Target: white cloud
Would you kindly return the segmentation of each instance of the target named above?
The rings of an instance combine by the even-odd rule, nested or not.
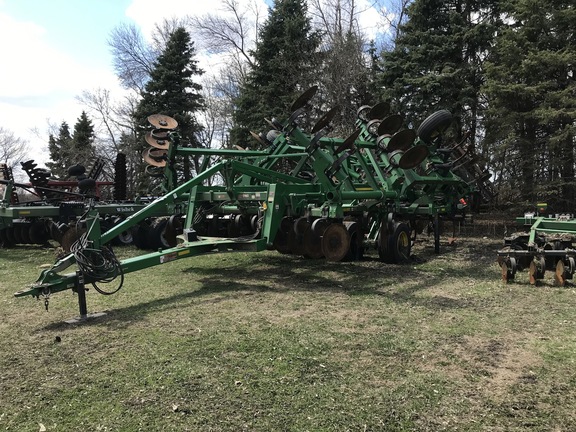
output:
[[[47,41],[47,33],[44,28],[31,21],[20,21],[0,12],[0,40],[4,41],[2,56],[6,61],[0,69],[0,99],[1,125],[15,133],[15,135],[29,141],[33,150],[31,157],[43,164],[47,159],[46,142],[31,131],[35,129],[47,138],[47,126],[49,122],[59,124],[66,120],[72,126],[83,110],[74,98],[84,90],[96,87],[117,88],[117,79],[107,65],[97,68],[90,68],[80,63],[62,50],[50,45]]]

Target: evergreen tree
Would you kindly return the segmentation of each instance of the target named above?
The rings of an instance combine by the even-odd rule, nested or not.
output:
[[[449,109],[460,123],[456,129],[459,133],[463,128],[471,131],[474,138],[476,136],[478,119],[482,110],[480,89],[483,83],[482,60],[489,49],[499,22],[498,0],[416,0],[407,7],[408,20],[401,28],[393,50],[382,54],[380,66],[382,72],[379,78],[379,84],[382,89],[382,99],[391,99],[395,108],[405,116],[409,125],[417,126],[425,117],[440,109]]]
[[[94,127],[91,120],[88,117],[85,111],[82,112],[75,125],[72,140],[72,157],[75,158],[77,163],[90,164],[95,154],[94,144],[95,136]]]
[[[283,120],[291,114],[288,110],[290,106],[299,95],[317,82],[319,66],[317,50],[320,42],[320,35],[312,30],[310,20],[307,15],[306,0],[275,0],[268,17],[259,33],[257,44],[253,54],[255,66],[251,69],[245,81],[241,86],[239,95],[236,100],[236,110],[233,115],[234,125],[231,131],[232,144],[257,147],[257,143],[250,139],[250,131],[260,131],[265,124],[264,118],[276,117]]]
[[[195,50],[189,34],[183,27],[178,27],[170,36],[163,51],[156,60],[148,81],[142,94],[142,98],[137,107],[134,116],[137,123],[143,126],[147,126],[147,117],[153,114],[163,114],[174,118],[178,123],[178,130],[182,138],[182,145],[201,146],[197,134],[203,129],[196,119],[194,113],[202,109],[204,104],[203,97],[198,93],[202,88],[200,84],[194,82],[192,77],[201,75],[203,71],[198,68],[196,59],[194,60]],[[187,159],[183,171],[184,179],[189,179],[191,175]],[[140,137],[139,141],[139,152],[148,147]],[[144,189],[139,192],[146,192]]]
[[[576,10],[572,1],[519,0],[507,4],[508,26],[500,32],[487,65],[487,79],[485,90],[491,104],[487,114],[487,144],[492,146],[498,168],[499,178],[505,199],[533,204],[538,200],[546,200],[558,211],[573,211],[575,196],[574,166],[575,162],[576,126],[576,83],[574,73],[576,61]]]
[[[61,123],[57,138],[50,134],[48,146],[50,157],[50,161],[45,164],[51,171],[53,176],[63,179],[68,177],[68,168],[73,165],[80,164],[87,167],[91,163],[95,153],[94,144],[95,135],[93,126],[91,121],[83,110],[74,127],[74,134],[71,136],[69,125],[65,122]]]
[[[51,171],[52,175],[57,178],[64,178],[68,177],[66,164],[68,163],[70,156],[70,150],[72,143],[72,137],[69,129],[69,125],[64,121],[60,126],[57,137],[51,134],[49,136],[49,141],[48,145],[50,161],[45,164]]]

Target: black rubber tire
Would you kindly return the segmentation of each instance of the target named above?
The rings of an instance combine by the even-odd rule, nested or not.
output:
[[[142,221],[136,226],[132,228],[133,244],[138,248],[144,250],[152,248],[149,242],[149,234],[151,229],[149,223],[145,221]]]
[[[32,244],[38,244],[45,245],[51,237],[50,233],[48,231],[46,224],[44,220],[35,220],[31,225],[28,232],[29,237]]]
[[[163,249],[167,249],[176,246],[176,242],[169,239],[166,235],[166,230],[168,222],[168,218],[159,218],[154,220],[150,227],[148,235],[148,239],[149,247],[154,250]]]
[[[418,137],[423,141],[429,144],[449,127],[452,122],[453,118],[452,114],[447,110],[440,110],[427,117],[420,125],[417,131]]]
[[[411,243],[410,228],[408,224],[403,222],[394,222],[393,232],[388,234],[384,237],[379,239],[378,252],[381,261],[391,264],[399,264],[407,262],[410,260],[411,250]]]

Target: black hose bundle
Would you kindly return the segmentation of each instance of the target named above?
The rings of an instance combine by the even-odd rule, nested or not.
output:
[[[123,284],[124,280],[124,274],[120,263],[110,247],[104,245],[101,249],[87,248],[86,235],[84,235],[72,245],[71,250],[77,262],[79,269],[88,280],[93,280],[92,284],[98,293],[105,295],[110,295],[119,291]],[[104,290],[96,284],[101,283],[107,284],[112,282],[118,278],[120,276],[120,281],[118,285],[114,290],[110,291]]]

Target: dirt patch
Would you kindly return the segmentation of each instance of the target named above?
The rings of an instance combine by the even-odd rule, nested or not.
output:
[[[519,383],[526,383],[535,382],[537,378],[534,372],[542,363],[541,359],[533,352],[522,347],[527,342],[520,337],[510,341],[505,338],[493,339],[485,339],[478,337],[463,337],[454,348],[454,355],[468,371],[486,377],[480,381],[483,393],[490,394],[492,398],[499,398],[509,393],[511,387]]]

